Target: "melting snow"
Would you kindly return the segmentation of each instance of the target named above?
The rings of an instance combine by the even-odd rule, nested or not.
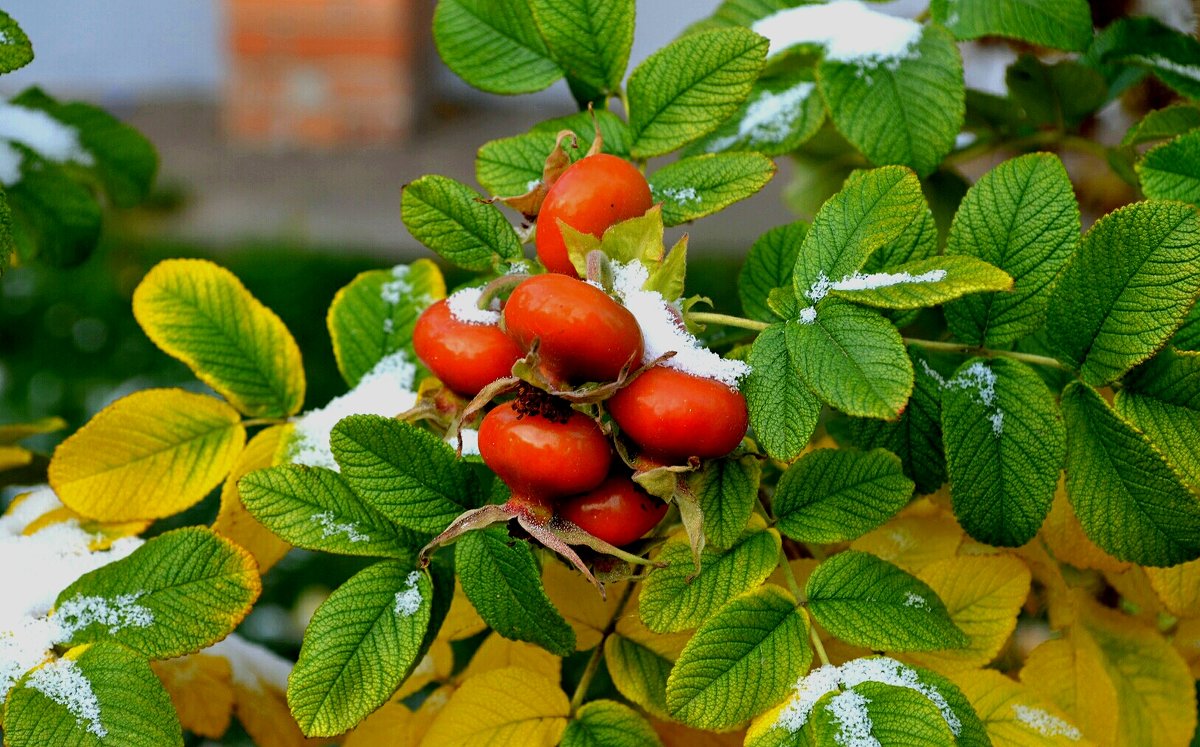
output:
[[[791,133],[792,124],[798,117],[805,102],[815,87],[814,83],[804,82],[782,91],[764,91],[750,103],[740,121],[736,135],[732,135],[713,140],[706,148],[708,152],[722,151],[739,142],[757,145],[782,143]]]
[[[477,287],[460,289],[447,298],[447,303],[451,316],[458,321],[468,324],[495,326],[499,323],[501,316],[499,311],[479,308],[479,303],[483,289]]]
[[[382,286],[380,290],[380,298],[389,305],[397,305],[403,297],[408,295],[412,292],[412,288],[407,279],[410,269],[408,265],[396,265],[392,270],[393,279]]]
[[[918,594],[912,592],[908,592],[903,603],[906,606],[921,609],[929,609],[929,603],[925,598]]]
[[[311,520],[321,526],[323,539],[340,534],[344,534],[351,543],[370,541],[370,537],[359,530],[354,522],[336,522],[334,514],[330,512],[322,512],[312,515]]]
[[[636,318],[643,334],[644,350],[643,363],[649,363],[669,352],[676,352],[663,365],[695,376],[717,380],[732,388],[751,371],[749,365],[742,361],[725,359],[702,345],[682,324],[680,310],[657,292],[642,289],[650,274],[639,261],[635,260],[625,265],[613,264],[614,291],[625,306]]]
[[[833,697],[825,707],[840,727],[834,738],[836,742],[844,747],[882,747],[881,743],[872,734],[872,722],[867,706],[871,701],[857,692],[850,690]]]
[[[920,360],[921,365],[925,374],[931,378],[943,389],[956,389],[973,390],[973,398],[989,411],[985,416],[990,423],[995,437],[1000,437],[1003,432],[1004,412],[996,405],[995,389],[996,375],[983,361],[977,361],[948,380],[935,370],[926,361]]]
[[[75,661],[68,659],[57,659],[36,670],[28,681],[28,687],[42,693],[56,703],[65,707],[76,719],[77,725],[86,725],[87,730],[100,739],[107,737],[108,732],[101,722],[99,702],[89,681],[80,669]]]
[[[858,0],[836,0],[822,5],[806,5],[777,12],[754,23],[751,30],[769,39],[771,55],[800,44],[817,44],[825,47],[825,59],[862,66],[885,66],[893,71],[902,60],[910,56],[922,33],[922,26],[914,21],[885,14],[871,9]]]
[[[152,624],[155,619],[150,609],[136,603],[143,592],[120,595],[112,599],[103,597],[78,595],[68,600],[56,609],[54,615],[60,630],[59,640],[69,640],[76,632],[94,624],[99,624],[107,629],[108,633],[114,633],[122,629],[132,627],[144,628]]]
[[[420,573],[414,570],[407,576],[405,589],[396,593],[394,610],[395,614],[404,617],[409,617],[418,611],[423,600],[418,584]]]
[[[233,683],[254,691],[262,691],[264,685],[281,693],[286,692],[288,677],[293,666],[291,662],[262,646],[248,641],[235,634],[230,634],[224,639],[199,653],[217,656],[225,659],[230,663]]]
[[[1033,730],[1046,737],[1061,736],[1073,741],[1079,741],[1082,737],[1081,732],[1069,723],[1041,709],[1017,704],[1013,704],[1012,709],[1018,720]]]
[[[58,162],[74,161],[86,165],[94,163],[91,155],[81,147],[77,130],[58,121],[45,112],[5,102],[0,102],[0,140],[25,146],[47,160]],[[13,185],[20,177],[19,164],[21,153],[7,144],[0,151],[0,184]],[[14,154],[17,160],[14,166]]]

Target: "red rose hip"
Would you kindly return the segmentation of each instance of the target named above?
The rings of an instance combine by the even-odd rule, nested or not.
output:
[[[505,403],[491,410],[481,422],[478,438],[480,454],[484,462],[517,494],[542,498],[551,498],[588,491],[602,482],[608,473],[612,452],[608,439],[591,418],[571,409],[562,420],[553,420],[538,414],[521,415],[515,403]]]
[[[628,477],[620,475],[612,475],[597,487],[583,494],[565,499],[558,507],[558,516],[572,523],[596,537],[615,546],[626,545],[641,537],[660,522],[667,511],[668,505],[646,493]]]
[[[462,321],[454,317],[446,299],[433,304],[420,315],[413,329],[413,346],[418,357],[450,390],[467,397],[473,397],[484,387],[499,378],[509,376],[513,363],[524,355],[515,342],[495,324],[473,323]]]

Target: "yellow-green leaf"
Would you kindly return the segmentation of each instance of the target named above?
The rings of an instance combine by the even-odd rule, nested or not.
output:
[[[30,436],[55,432],[67,428],[67,422],[61,418],[52,416],[23,423],[12,423],[0,425],[0,445],[10,445]]]
[[[257,417],[277,417],[295,414],[302,407],[305,391],[305,378],[298,346],[279,317],[253,297],[231,272],[207,260],[173,259],[159,263],[144,278],[133,294],[133,312],[138,322],[157,347],[188,365],[200,380],[228,399],[240,412]]]
[[[192,506],[217,486],[232,467],[245,444],[245,432],[237,412],[226,403],[211,397],[172,388],[139,391],[109,405],[57,448],[49,466],[49,482],[65,505],[85,516],[104,521],[123,521],[162,518]]]
[[[543,676],[549,680],[557,682],[561,677],[561,668],[562,660],[537,645],[520,641],[509,640],[493,632],[483,642],[472,657],[462,677],[469,678],[490,671],[514,667],[525,669]]]
[[[245,475],[255,470],[271,467],[276,463],[276,456],[282,444],[289,439],[291,425],[269,427],[255,435],[249,442],[226,479],[221,491],[219,512],[213,526],[215,532],[230,539],[251,553],[258,565],[260,574],[264,574],[287,553],[291,546],[264,526],[248,512],[242,502],[237,483]]]
[[[601,700],[588,703],[580,709],[564,734],[562,747],[662,747],[662,743],[649,723],[635,711],[627,706],[614,701]]]
[[[422,747],[484,747],[488,745],[519,745],[523,747],[553,747],[558,744],[567,724],[569,705],[567,697],[555,682],[529,670],[513,667],[488,672],[466,680],[450,699],[429,729],[421,743]]]
[[[1145,568],[1145,572],[1153,589],[1165,607],[1171,614],[1181,617],[1200,617],[1200,559],[1168,568]]]
[[[1040,698],[1057,706],[1080,728],[1084,735],[1101,745],[1112,745],[1116,732],[1118,711],[1117,692],[1105,671],[1100,652],[1093,640],[1085,632],[1072,629],[1064,637],[1047,641],[1041,644],[1030,653],[1020,673],[1021,682]]]
[[[968,698],[982,721],[994,744],[1009,747],[1064,747],[1068,745],[1093,745],[1070,720],[1068,716],[1051,703],[1036,696],[1032,691],[995,670],[972,670],[953,675],[952,679]]]

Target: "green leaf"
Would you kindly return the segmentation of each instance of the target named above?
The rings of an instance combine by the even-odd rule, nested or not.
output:
[[[935,21],[945,26],[960,40],[968,40],[988,36],[1002,36],[1062,50],[1080,52],[1086,50],[1093,37],[1091,11],[1086,0],[1062,0],[1050,3],[1029,2],[1025,0],[933,0],[930,10]]]
[[[287,696],[290,709],[305,736],[335,736],[350,729],[385,702],[419,662],[431,615],[432,582],[428,574],[414,570],[410,564],[383,560],[360,571],[340,586],[317,608],[305,632],[299,658],[289,678]]]
[[[349,386],[353,387],[381,360],[399,350],[405,350],[413,362],[417,358],[412,346],[412,333],[417,319],[423,310],[446,295],[445,283],[438,267],[429,259],[419,259],[408,265],[398,265],[391,270],[372,270],[360,274],[336,294],[329,309],[326,321],[339,371]]]
[[[942,399],[942,425],[953,509],[964,529],[977,541],[997,546],[1018,547],[1033,539],[1051,508],[1065,452],[1065,432],[1054,396],[1037,373],[1019,361],[1002,358],[988,359],[976,358],[964,363],[946,383]]]
[[[556,142],[556,134],[552,132],[532,132],[524,134],[490,141],[479,148],[476,159],[476,178],[488,194],[510,196],[525,194],[541,182],[546,159],[553,150]],[[567,141],[563,147],[568,156],[575,160],[583,156],[587,145],[572,148]]]
[[[627,85],[630,127],[633,135],[632,154],[639,159],[667,153],[710,132],[736,111],[748,95],[762,68],[768,42],[747,29],[732,27],[695,34],[675,41],[651,55],[632,72]]]
[[[1007,273],[979,259],[965,256],[945,256],[924,259],[891,267],[885,272],[865,274],[857,273],[832,284],[830,294],[859,304],[890,309],[915,309],[946,303],[965,295],[987,291],[1010,291],[1014,282]]]
[[[1200,132],[1193,131],[1150,149],[1136,166],[1142,190],[1148,198],[1176,200],[1200,205]]]
[[[1200,108],[1190,103],[1176,103],[1166,107],[1149,112],[1128,130],[1121,142],[1121,146],[1134,146],[1157,140],[1174,138],[1179,135],[1189,132],[1200,127]]]
[[[908,405],[898,420],[893,422],[870,418],[851,418],[847,424],[847,433],[852,443],[862,449],[884,448],[897,455],[902,461],[904,472],[914,483],[919,494],[929,494],[938,490],[946,480],[946,467],[942,444],[941,419],[941,377],[930,365],[924,353],[918,348],[910,346],[907,353],[914,363],[915,379],[914,391]]]
[[[667,703],[671,715],[689,726],[709,730],[726,730],[749,719],[781,700],[810,665],[813,653],[807,644],[807,621],[791,596],[779,587],[768,585],[736,597],[703,623],[684,648],[667,682]]]
[[[485,622],[503,637],[533,643],[558,656],[568,656],[575,651],[575,633],[549,599],[544,590],[538,567],[528,543],[510,538],[505,527],[499,526],[467,533],[458,541],[455,554],[456,570],[464,592]]]
[[[24,66],[33,60],[34,54],[30,40],[13,18],[4,12],[0,10],[0,74],[11,72]]]
[[[704,531],[708,544],[716,548],[726,548],[732,546],[745,529],[757,500],[762,468],[760,459],[752,454],[741,457],[705,460],[701,470],[688,474],[687,481],[688,488],[698,499],[704,519]]]
[[[760,585],[776,567],[781,544],[780,536],[775,530],[753,530],[744,533],[727,552],[705,547],[700,559],[701,569],[697,576],[693,562],[691,549],[685,537],[676,536],[665,543],[655,560],[667,566],[653,571],[642,583],[639,600],[640,618],[651,631],[662,633],[695,628],[731,599],[742,592]]]
[[[20,181],[7,187],[7,197],[13,220],[13,231],[18,255],[24,263],[35,258],[50,266],[67,267],[77,265],[89,256],[99,240],[102,217],[102,210],[91,190],[75,178],[61,164],[27,153],[22,162]]]
[[[524,255],[518,235],[496,206],[481,202],[478,194],[464,185],[442,176],[426,175],[408,184],[402,190],[401,210],[403,222],[413,237],[449,262],[465,269],[479,271],[491,268],[496,261],[519,259]]]
[[[819,744],[847,744],[854,739],[873,739],[875,743],[891,745],[947,745],[955,743],[955,737],[938,707],[925,694],[913,689],[871,681],[857,684],[838,694],[829,694],[815,705],[815,733]]]
[[[337,472],[323,468],[298,465],[281,465],[252,472],[238,482],[239,493],[245,508],[266,527],[292,545],[310,550],[369,557],[393,557],[415,563],[415,552],[430,537],[398,527],[356,495]]]
[[[1192,487],[1200,487],[1200,353],[1177,352],[1167,349],[1138,368],[1126,379],[1124,388],[1116,394],[1115,411],[1145,434],[1167,457]]]
[[[1067,431],[1067,493],[1084,530],[1092,541],[1116,558],[1148,566],[1171,566],[1200,557],[1200,500],[1183,485],[1152,443],[1113,411],[1095,389],[1074,381],[1063,392],[1062,405]]]
[[[823,280],[836,280],[852,275],[864,266],[871,254],[901,237],[913,221],[920,220],[927,209],[918,178],[908,169],[894,166],[855,172],[847,180],[842,189],[822,206],[803,240],[794,270],[793,285],[797,298],[814,298],[814,285]]]
[[[628,706],[611,700],[598,700],[587,703],[580,708],[564,733],[561,742],[562,747],[662,747],[662,743],[651,725],[639,714]]]
[[[1060,160],[1054,154],[1034,153],[1005,161],[985,174],[968,191],[951,224],[945,254],[976,256],[1010,274],[1015,282],[1012,293],[974,296],[949,303],[945,310],[948,325],[956,337],[972,345],[1005,346],[1038,330],[1044,325],[1050,293],[1061,270],[1079,246],[1080,213],[1068,175]]]
[[[457,460],[452,447],[429,432],[407,423],[384,417],[371,415],[355,415],[343,419],[334,428],[330,437],[331,449],[347,484],[370,506],[398,525],[420,532],[438,533],[464,510],[476,507],[480,502],[483,490],[466,464]]]
[[[666,226],[673,226],[715,213],[736,202],[753,195],[769,182],[776,170],[775,164],[767,157],[757,153],[721,153],[688,157],[674,162],[655,172],[648,180],[654,202],[662,202],[663,219]]]
[[[1200,98],[1200,42],[1193,37],[1175,30],[1150,17],[1127,17],[1118,19],[1108,26],[1093,45],[1101,50],[1100,62],[1108,64],[1116,63],[1146,68],[1164,83],[1188,98]]]
[[[843,62],[826,58],[819,66],[818,77],[821,92],[829,108],[830,115],[839,132],[874,164],[905,164],[923,176],[931,174],[953,147],[964,120],[965,98],[961,57],[952,36],[939,26],[924,26],[917,44],[899,59]]]
[[[1006,83],[1013,100],[1034,124],[1062,129],[1075,126],[1091,115],[1108,100],[1108,87],[1102,75],[1093,69],[1073,60],[1063,60],[1050,65],[1029,54],[1024,54],[1006,71]]]
[[[180,725],[168,694],[144,657],[114,642],[101,642],[93,645],[79,647],[31,672],[10,693],[5,711],[4,742],[8,747],[93,747],[97,745],[121,745],[125,747],[170,747],[184,744]]]
[[[1177,203],[1146,201],[1120,208],[1097,221],[1084,237],[1079,250],[1063,272],[1051,297],[1047,330],[1050,345],[1059,358],[1080,370],[1086,382],[1098,386],[1115,380],[1135,365],[1150,357],[1183,322],[1200,289],[1200,218],[1193,207]]]
[[[758,441],[773,458],[791,462],[803,450],[815,430],[821,410],[821,403],[810,387],[799,375],[805,352],[802,346],[801,326],[797,321],[773,325],[762,332],[754,342],[748,360],[752,370],[741,387],[747,401],[750,424]]]
[[[551,55],[565,72],[568,78],[576,80],[601,93],[611,93],[619,88],[628,61],[634,34],[635,4],[632,0],[530,0],[529,5],[538,28]]]
[[[823,303],[812,322],[787,326],[796,331],[788,343],[796,345],[802,377],[822,401],[850,415],[894,420],[900,416],[913,390],[914,378],[912,364],[906,353],[903,340],[893,325],[877,313],[845,302],[830,301]]]
[[[280,417],[296,414],[303,404],[306,385],[299,347],[279,317],[255,298],[231,272],[205,259],[171,259],[158,263],[133,291],[133,312],[141,328],[160,349],[185,363],[198,378],[222,395],[243,414],[255,417]]]
[[[792,276],[801,245],[808,230],[808,224],[802,221],[796,221],[769,230],[758,238],[751,247],[738,276],[738,294],[746,315],[757,320],[771,322],[778,321],[779,317],[767,306],[767,295],[776,287],[792,287]]]
[[[245,549],[203,527],[188,527],[157,536],[125,558],[84,575],[58,595],[54,613],[65,643],[72,645],[113,639],[152,659],[166,659],[192,653],[220,640],[235,629],[260,593],[261,584],[254,561]]]
[[[825,120],[824,102],[817,93],[812,70],[807,67],[768,77],[765,76],[756,82],[747,100],[733,115],[710,134],[688,147],[690,153],[710,152],[755,151],[771,156],[779,156],[795,150],[816,133]]]
[[[819,449],[805,455],[791,466],[779,480],[772,506],[780,531],[793,540],[822,544],[850,541],[882,525],[908,503],[913,493],[914,483],[903,475],[901,462],[897,456],[881,449],[866,452],[832,449]]]
[[[963,647],[968,639],[953,623],[943,603],[934,591],[920,580],[894,565],[867,553],[848,550],[832,556],[821,562],[810,577],[806,587],[809,610],[830,633],[848,643],[877,650],[920,651]]]
[[[448,67],[472,86],[491,93],[506,94],[527,93],[543,89],[562,77],[563,71],[553,59],[535,24],[527,0],[439,0],[433,18],[433,37],[439,53]]]
[[[661,720],[670,720],[666,699],[666,685],[674,662],[643,644],[619,634],[612,634],[604,641],[604,661],[615,686],[622,696],[637,705],[651,715]]]
[[[13,234],[13,222],[12,213],[4,187],[0,184],[0,277],[12,263],[13,256],[17,249],[16,243]]]
[[[621,118],[606,109],[592,112],[583,111],[542,121],[532,126],[530,133],[545,133],[556,134],[563,130],[572,130],[580,141],[578,151],[569,154],[576,158],[582,158],[593,142],[595,127],[598,123],[603,143],[603,152],[618,155],[628,160],[632,139],[628,124]]]
[[[1200,351],[1200,303],[1193,306],[1183,323],[1169,341],[1172,346],[1179,350],[1192,351]]]

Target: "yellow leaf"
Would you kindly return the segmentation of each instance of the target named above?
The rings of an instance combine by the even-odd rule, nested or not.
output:
[[[231,683],[231,666],[226,659],[215,656],[197,654],[180,658],[151,662],[151,667],[166,688],[183,728],[200,736],[217,739],[224,735],[230,724],[234,703],[234,695]]]
[[[173,389],[157,389],[137,392],[111,404],[58,446],[49,466],[49,481],[62,502],[76,512],[98,520],[115,522],[162,518],[181,511],[199,501],[226,476],[245,444],[245,431],[237,412],[223,402],[212,397]]]
[[[78,522],[80,528],[94,537],[88,546],[91,551],[100,551],[108,548],[118,539],[139,534],[149,527],[152,522],[144,520],[140,521],[111,523],[99,522],[81,516],[67,507],[59,505],[59,507],[46,512],[28,524],[22,533],[27,536],[32,535],[47,526],[71,520]]]
[[[1021,560],[1010,555],[990,555],[961,557],[934,562],[924,567],[917,575],[935,591],[945,604],[952,620],[969,638],[966,648],[913,653],[906,656],[913,662],[941,672],[951,672],[958,669],[981,667],[996,657],[1015,628],[1018,615],[1030,589],[1031,577],[1029,570]]]
[[[310,740],[304,737],[288,708],[285,696],[277,691],[242,686],[235,682],[234,687],[238,719],[257,747],[300,747],[304,745],[319,745],[323,743],[319,740]]]
[[[1195,560],[1168,568],[1145,568],[1145,573],[1151,586],[1166,609],[1173,615],[1180,617],[1200,617],[1200,560]]]
[[[1122,572],[1130,567],[1129,563],[1117,560],[1096,546],[1085,534],[1066,495],[1063,481],[1061,479],[1051,510],[1039,532],[1053,555],[1058,561],[1067,563],[1078,568],[1115,572]]]
[[[506,639],[492,632],[475,653],[467,667],[463,676],[469,678],[491,671],[512,667],[524,668],[545,677],[548,681],[559,682],[561,675],[561,659],[533,644]]]
[[[454,659],[453,652],[448,641],[437,638],[431,646],[429,650],[415,668],[409,677],[391,697],[391,701],[396,702],[404,699],[420,690],[432,682],[441,682],[447,680],[453,671]]]
[[[645,627],[639,612],[639,595],[634,594],[630,599],[617,623],[616,629],[617,633],[647,648],[670,661],[674,662],[695,632],[688,630],[664,634],[656,633]]]
[[[1090,601],[1083,608],[1082,622],[1102,653],[1102,661],[1117,692],[1118,714],[1117,747],[1148,745],[1186,745],[1195,731],[1197,723],[1196,697],[1193,680],[1185,661],[1173,647],[1154,630],[1129,617]]]
[[[441,629],[437,638],[452,641],[465,639],[480,633],[488,627],[464,593],[456,577],[454,594],[451,605]]]
[[[1075,618],[1075,610],[1070,588],[1067,584],[1062,572],[1062,567],[1051,557],[1041,541],[1034,541],[1011,551],[1024,560],[1039,588],[1040,594],[1031,595],[1027,603],[1028,610],[1036,615],[1045,608],[1051,629],[1060,630],[1072,624]]]
[[[414,725],[417,715],[400,702],[393,700],[386,703],[371,714],[345,736],[342,747],[415,747],[419,742],[419,736],[414,740]]]
[[[264,526],[246,510],[240,498],[236,482],[253,470],[271,467],[277,463],[276,456],[282,443],[286,441],[291,431],[291,425],[270,427],[256,434],[250,441],[234,465],[221,490],[219,513],[213,525],[214,531],[238,544],[250,552],[257,562],[260,574],[264,574],[287,553],[291,546]]]
[[[1174,646],[1188,665],[1194,678],[1200,680],[1200,618],[1189,618],[1179,622],[1175,630],[1172,642]]]
[[[592,585],[579,573],[568,568],[561,563],[553,560],[545,563],[543,571],[543,585],[551,601],[574,630],[576,637],[576,649],[580,651],[590,650],[600,643],[602,633],[620,602],[627,582],[608,586],[606,598],[601,598]]]
[[[665,747],[742,747],[747,734],[744,730],[740,731],[721,733],[706,732],[688,727],[678,723],[652,720],[651,723]]]
[[[962,690],[983,722],[995,747],[1044,747],[1076,745],[1093,745],[1070,720],[1068,716],[1051,703],[1041,699],[1027,688],[994,670],[965,670],[951,675],[951,679]]]
[[[532,747],[557,745],[567,724],[569,701],[557,683],[529,670],[513,667],[486,672],[466,680],[451,697],[432,724],[421,743],[422,747]]]
[[[1142,567],[1134,565],[1124,572],[1116,573],[1109,571],[1102,572],[1103,577],[1118,593],[1126,603],[1123,609],[1130,605],[1137,610],[1134,616],[1150,625],[1156,624],[1159,614],[1164,609],[1158,596],[1151,585],[1148,575]]]
[[[1113,745],[1117,725],[1118,713],[1117,692],[1104,667],[1099,649],[1085,631],[1072,628],[1064,637],[1043,642],[1030,653],[1020,673],[1022,683],[1041,698],[1058,706],[1085,735],[1099,745]]]
[[[965,534],[953,518],[941,514],[922,516],[904,514],[850,543],[851,549],[868,552],[913,573],[933,562],[954,557]]]
[[[0,425],[0,445],[13,444],[30,436],[55,432],[67,428],[67,422],[60,417],[50,416],[33,421],[22,423],[15,423]]]
[[[299,348],[279,317],[250,294],[234,274],[210,261],[195,259],[174,259],[161,262],[148,272],[133,293],[133,314],[149,338],[164,352],[186,364],[198,378],[227,399],[238,411],[254,417],[277,417],[296,414],[304,402],[305,381]]]
[[[32,462],[33,458],[33,453],[23,447],[10,445],[0,445],[0,471],[4,471],[18,468],[26,466]]]

